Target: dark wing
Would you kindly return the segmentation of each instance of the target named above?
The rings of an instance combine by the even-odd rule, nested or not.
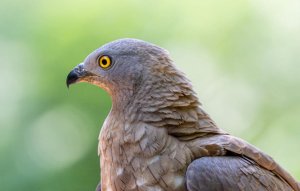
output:
[[[186,183],[188,191],[241,191],[239,190],[248,191],[292,191],[293,189],[285,181],[281,179],[272,172],[260,167],[254,162],[249,159],[237,156],[222,156],[218,157],[203,157],[199,159],[193,161],[188,167],[186,174]]]

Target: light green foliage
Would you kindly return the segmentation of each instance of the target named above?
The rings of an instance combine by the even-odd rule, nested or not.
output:
[[[300,180],[300,65],[300,2],[296,0],[260,1],[256,0],[184,1],[140,1],[136,0],[116,1],[77,1],[65,0],[43,1],[0,0],[0,166],[0,190],[36,190],[40,191],[93,190],[99,179],[99,163],[96,150],[98,133],[111,105],[111,101],[107,93],[95,87],[85,84],[73,85],[68,92],[65,83],[65,79],[69,71],[84,59],[87,54],[104,43],[120,38],[127,37],[139,38],[159,45],[169,50],[172,57],[178,66],[189,76],[205,108],[222,128],[231,133],[246,139],[271,155]]]

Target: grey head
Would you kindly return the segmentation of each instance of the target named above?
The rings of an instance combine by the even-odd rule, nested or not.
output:
[[[120,39],[104,45],[88,55],[84,62],[75,67],[70,73],[67,78],[67,86],[77,82],[87,82],[99,86],[107,91],[111,94],[113,94],[124,89],[132,89],[142,82],[147,77],[151,76],[149,69],[151,69],[153,64],[165,64],[159,60],[169,59],[167,51],[157,46],[141,40],[133,39]]]
[[[67,86],[79,82],[87,82],[98,86],[106,90],[111,96],[113,100],[123,100],[138,95],[143,96],[151,94],[155,97],[164,92],[166,92],[165,96],[170,96],[170,92],[185,92],[189,94],[193,94],[190,82],[185,77],[173,64],[169,56],[167,51],[153,44],[141,40],[133,39],[120,39],[104,45],[88,55],[84,62],[75,67],[69,74],[67,78]]]

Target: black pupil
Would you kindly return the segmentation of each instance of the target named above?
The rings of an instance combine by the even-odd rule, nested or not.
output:
[[[107,60],[105,59],[103,59],[102,62],[103,65],[106,65],[107,64]]]

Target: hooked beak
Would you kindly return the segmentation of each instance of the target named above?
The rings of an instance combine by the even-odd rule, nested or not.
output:
[[[90,76],[90,73],[86,71],[83,67],[83,63],[82,63],[78,65],[68,74],[66,81],[66,84],[69,89],[69,87],[70,85],[76,83],[76,82],[80,82],[81,79],[87,76]]]

